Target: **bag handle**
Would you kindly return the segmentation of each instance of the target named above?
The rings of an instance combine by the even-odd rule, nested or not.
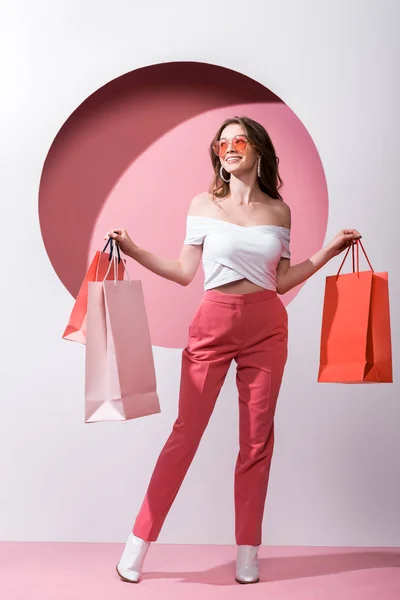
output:
[[[107,242],[102,251],[104,253],[107,249],[110,244],[110,250],[108,260],[110,261],[110,265],[111,267],[111,262],[113,258],[114,248],[114,244],[111,242],[115,241],[110,237],[109,237]],[[98,273],[99,271],[100,259],[97,264],[96,272],[94,281],[97,282],[98,280]],[[120,263],[121,259],[119,246],[116,242],[115,244],[117,248],[118,260],[118,264]],[[107,275],[109,271],[109,269],[108,268]]]
[[[358,239],[350,245],[347,251],[339,269],[337,273],[336,277],[338,277],[340,273],[350,251],[351,248],[352,252],[352,263],[353,273],[356,272],[359,277],[359,249],[360,245],[370,268],[374,274],[374,270],[367,255],[363,245],[360,239]],[[356,246],[356,263],[355,265],[354,246]]]
[[[113,263],[114,269],[114,283],[116,286],[118,279],[118,265],[120,261],[120,252],[118,243],[112,238],[111,245],[110,255],[113,259],[109,258],[109,265],[106,273],[103,279],[103,283],[107,278],[109,273]],[[132,282],[130,277],[125,263],[123,267],[130,285]],[[116,246],[116,252],[114,251]],[[109,240],[106,246],[107,247]]]
[[[114,246],[116,246],[118,257],[118,263],[120,263],[121,259],[119,246],[116,242],[115,244],[112,243],[113,239],[114,238],[109,237],[107,242],[105,246],[102,251],[103,252],[105,252],[109,244],[110,244],[110,248],[109,259],[107,260],[111,261],[112,259],[114,248]]]

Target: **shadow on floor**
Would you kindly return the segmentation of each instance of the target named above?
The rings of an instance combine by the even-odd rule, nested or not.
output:
[[[260,559],[260,583],[265,583],[323,576],[355,571],[394,567],[400,567],[400,551],[379,552],[366,550],[362,551],[337,554],[298,556],[274,557]],[[229,562],[205,571],[185,572],[148,572],[143,574],[142,580],[159,579],[179,579],[181,583],[198,583],[202,584],[226,586],[234,584],[235,562]]]

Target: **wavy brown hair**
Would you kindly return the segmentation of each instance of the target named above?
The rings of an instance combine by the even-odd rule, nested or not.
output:
[[[261,156],[261,177],[257,179],[260,189],[269,196],[273,198],[282,200],[279,190],[282,185],[282,180],[278,172],[279,160],[276,154],[271,138],[263,126],[249,117],[238,117],[236,116],[224,121],[216,133],[210,145],[209,151],[214,171],[214,177],[210,189],[211,194],[217,198],[224,198],[229,194],[230,190],[229,183],[224,182],[220,176],[220,169],[221,165],[219,157],[214,153],[213,148],[214,142],[220,139],[220,136],[225,127],[231,124],[238,124],[242,126],[248,138],[250,143],[258,152]],[[226,173],[225,178],[230,174],[226,172]]]

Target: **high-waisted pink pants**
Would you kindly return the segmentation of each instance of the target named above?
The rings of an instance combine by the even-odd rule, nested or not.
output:
[[[236,463],[234,487],[235,503],[235,536],[237,545],[261,545],[262,522],[274,442],[274,414],[287,356],[287,311],[275,291],[265,291],[242,295],[228,294],[211,290],[206,292],[190,326],[188,343],[183,352],[178,416],[169,437],[158,458],[147,492],[133,528],[133,533],[144,540],[155,541],[192,461],[209,420],[232,359],[237,363],[237,384],[239,399],[239,452]]]

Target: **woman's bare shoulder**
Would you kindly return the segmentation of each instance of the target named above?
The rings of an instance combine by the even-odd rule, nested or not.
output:
[[[214,203],[212,194],[208,192],[203,192],[196,195],[192,200],[189,206],[188,215],[195,216],[207,216],[212,208]]]
[[[273,206],[279,219],[281,226],[290,229],[291,227],[291,211],[289,205],[282,200],[274,200]]]

